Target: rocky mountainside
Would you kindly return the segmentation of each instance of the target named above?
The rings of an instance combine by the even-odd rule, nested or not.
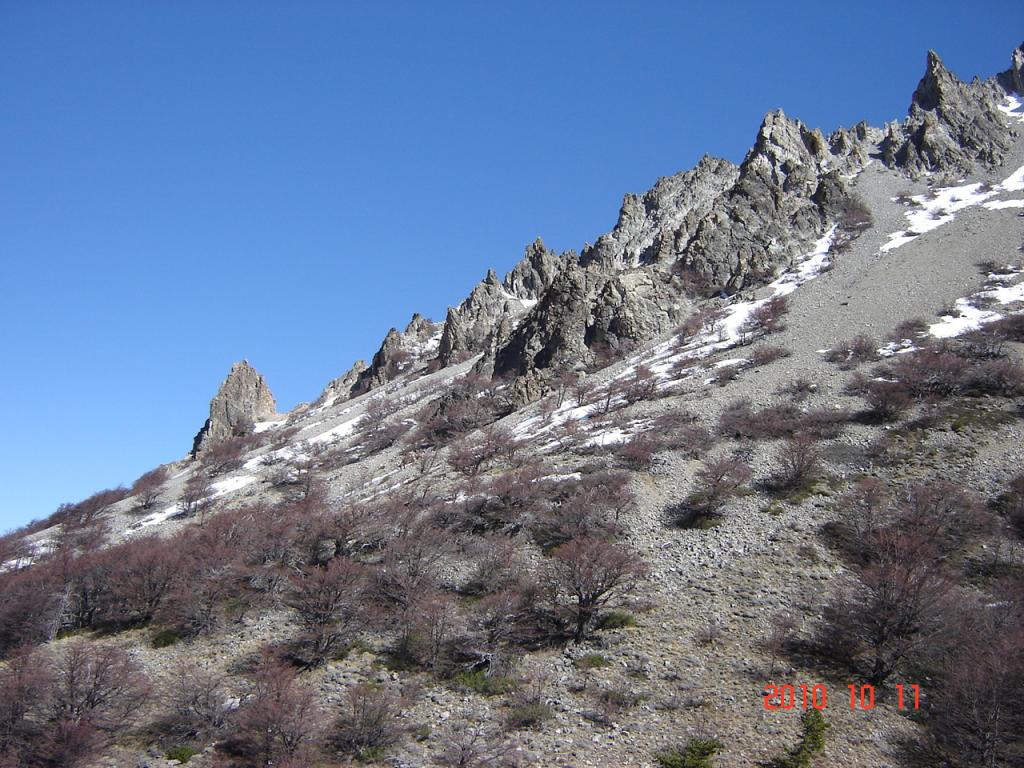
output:
[[[491,271],[439,325],[416,314],[403,331],[391,329],[368,366],[360,360],[312,402],[280,415],[264,380],[246,361],[235,365],[217,393],[190,455],[0,539],[0,738],[0,766],[396,766],[973,766],[1022,766],[1024,718],[1012,695],[1024,682],[1024,110],[1024,46],[996,78],[962,83],[931,52],[904,121],[821,133],[777,111],[766,116],[742,164],[704,157],[694,169],[661,179],[644,195],[627,195],[614,228],[577,252],[554,254],[538,238],[504,280]]]
[[[913,178],[935,173],[948,180],[1001,165],[1017,131],[1000,106],[1021,80],[1018,51],[1009,70],[985,82],[961,83],[932,51],[928,54],[926,72],[913,95],[908,117],[881,130],[863,124],[825,136],[778,111],[767,115],[746,158],[738,168],[726,160],[704,157],[694,169],[661,179],[644,195],[626,194],[615,228],[581,251],[555,256],[538,238],[503,282],[491,271],[458,308],[450,308],[436,352],[436,365],[445,366],[482,352],[481,372],[530,377],[516,389],[528,398],[541,394],[536,371],[564,365],[582,367],[598,350],[627,348],[671,329],[695,307],[695,301],[715,295],[728,296],[767,283],[835,223],[857,228],[857,204],[851,197],[849,180],[875,159]],[[370,368],[349,390],[355,396],[385,383],[389,357],[400,347],[398,332],[392,328]]]
[[[234,436],[248,434],[252,429],[254,423],[269,418],[277,412],[274,398],[263,378],[245,359],[233,366],[210,404],[210,415],[193,440],[192,456],[197,456],[212,444]]]

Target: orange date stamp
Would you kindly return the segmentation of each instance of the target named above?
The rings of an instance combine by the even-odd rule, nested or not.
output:
[[[770,711],[813,708],[819,710],[827,708],[829,704],[829,692],[826,686],[821,684],[786,684],[780,685],[766,684],[762,695],[764,709]],[[868,710],[874,709],[876,705],[876,687],[869,684],[851,684],[846,687],[848,695],[843,697],[851,709]],[[921,690],[918,684],[893,684],[892,690],[895,694],[897,710],[920,710]]]

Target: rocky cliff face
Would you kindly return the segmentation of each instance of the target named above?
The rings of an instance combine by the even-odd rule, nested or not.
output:
[[[1010,68],[997,76],[998,81],[1006,91],[1020,95],[1024,95],[1024,42],[1012,54]]]
[[[595,348],[619,349],[668,330],[691,310],[690,294],[698,284],[705,293],[732,293],[762,281],[825,232],[836,204],[848,197],[841,174],[856,171],[868,161],[872,133],[865,128],[839,132],[829,139],[776,111],[765,118],[753,147],[741,166],[705,156],[693,170],[663,179],[644,196],[627,195],[614,230],[582,253],[578,264],[565,269],[529,316],[494,351],[493,365],[483,361],[479,369],[523,376],[536,369],[586,360]]]
[[[235,363],[210,404],[210,414],[204,425],[194,438],[192,455],[197,456],[208,447],[231,436],[250,433],[254,422],[269,418],[276,413],[275,400],[263,377],[246,361]]]
[[[846,179],[875,158],[912,176],[938,172],[959,175],[1001,163],[1015,133],[1000,109],[1008,93],[1024,91],[1024,45],[1013,53],[1010,69],[989,80],[963,83],[948,71],[934,52],[928,54],[925,74],[914,93],[907,120],[883,130],[862,124],[825,135],[778,111],[767,114],[742,165],[706,156],[691,170],[661,179],[644,195],[626,195],[614,228],[577,256],[571,253],[556,257],[539,239],[527,248],[525,256],[501,282],[492,270],[459,306],[449,310],[438,344],[436,365],[443,367],[483,352],[475,370],[484,374],[514,375],[528,382],[516,390],[536,394],[542,391],[543,370],[558,365],[581,366],[593,358],[595,349],[620,349],[670,329],[692,310],[692,299],[729,295],[764,284],[840,220],[851,204]],[[370,367],[360,373],[352,394],[380,386],[401,369],[394,362],[408,344],[392,329]]]
[[[583,249],[580,260],[584,266],[594,265],[606,269],[632,267],[661,261],[674,250],[673,246],[680,238],[685,241],[719,196],[736,182],[740,169],[729,161],[705,156],[693,170],[660,179],[653,188],[641,196],[630,194],[625,196],[615,228],[611,232],[601,236],[594,245]]]
[[[983,82],[977,80],[964,84],[948,71],[935,51],[929,51],[926,71],[913,96],[908,118],[902,126],[892,126],[882,146],[884,160],[888,165],[902,169],[915,176],[926,173],[945,172],[956,175],[970,173],[979,166],[989,167],[1001,164],[1011,143],[1007,119],[998,108],[1005,98],[1008,84],[1014,91],[1020,84],[1022,50],[1014,51],[1013,66],[1005,75]]]
[[[426,362],[434,357],[439,339],[437,324],[417,313],[412,318],[402,333],[394,328],[390,329],[377,353],[373,357],[370,365],[359,372],[348,394],[353,396],[364,393],[376,388]]]
[[[457,308],[449,309],[438,349],[438,362],[442,367],[465,359],[492,346],[495,339],[503,335],[502,330],[516,324],[537,302],[554,280],[565,260],[546,248],[540,237],[528,246],[522,260],[500,282],[494,270],[489,270],[485,278]]]
[[[364,360],[357,360],[350,369],[341,376],[331,381],[314,403],[315,406],[333,403],[340,398],[347,399],[351,394],[352,389],[358,381],[360,376],[368,368]]]

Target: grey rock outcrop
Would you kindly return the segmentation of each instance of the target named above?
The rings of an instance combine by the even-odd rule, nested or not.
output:
[[[511,374],[522,375],[534,368],[547,368],[564,361],[580,359],[585,352],[585,333],[589,310],[587,279],[585,271],[576,261],[567,261],[539,302],[494,353],[493,372],[499,375]]]
[[[730,161],[705,156],[694,169],[659,179],[653,188],[641,196],[632,193],[625,196],[616,225],[612,231],[599,237],[595,244],[584,249],[579,260],[584,266],[594,265],[606,269],[623,268],[662,261],[678,240],[687,240],[699,221],[707,214],[716,199],[736,182],[740,169]]]
[[[644,196],[627,195],[614,230],[585,251],[577,264],[567,266],[531,313],[493,351],[493,364],[482,361],[478,370],[522,376],[555,365],[574,365],[589,359],[597,348],[621,349],[670,329],[692,309],[692,300],[676,273],[690,272],[711,289],[730,293],[763,282],[824,233],[835,210],[848,196],[841,174],[856,171],[869,160],[869,143],[881,135],[863,126],[835,133],[830,139],[777,111],[766,116],[755,143],[741,166],[705,156],[694,170],[662,179]]]
[[[901,126],[892,126],[882,145],[883,159],[889,166],[900,168],[915,176],[926,173],[947,172],[956,175],[970,173],[978,167],[991,167],[1001,164],[1011,142],[1008,122],[998,107],[1007,94],[995,79],[963,83],[947,69],[934,51],[929,51],[925,75],[914,92],[908,118]],[[1010,69],[1009,80],[1013,81],[1014,70]],[[1013,57],[1017,64],[1019,48]],[[1020,69],[1015,72],[1019,81]]]
[[[1011,65],[1009,69],[996,77],[998,81],[1006,91],[1020,95],[1024,95],[1024,42],[1019,47],[1014,50],[1011,59]]]
[[[210,446],[229,437],[250,433],[253,423],[271,417],[276,413],[275,400],[263,377],[244,359],[234,364],[210,404],[210,415],[193,441],[192,455],[197,456]]]
[[[458,307],[449,309],[438,348],[438,362],[442,367],[465,359],[488,348],[496,337],[495,332],[525,316],[555,279],[565,261],[565,256],[560,257],[546,247],[540,237],[526,248],[525,255],[501,282],[493,270],[489,270],[485,278]]]
[[[736,184],[716,201],[710,212],[702,219],[691,239],[682,245],[676,259],[677,267],[699,275],[707,283],[732,293],[763,281],[796,253],[821,236],[827,227],[828,213],[824,202],[845,196],[841,173],[858,164],[860,141],[851,141],[849,133],[835,142],[828,142],[822,134],[777,111],[768,114],[761,125],[755,143],[742,164]]]
[[[432,358],[437,348],[437,325],[416,312],[402,333],[394,328],[390,329],[377,353],[373,357],[369,366],[359,373],[349,392],[351,396],[362,394],[378,387],[409,371]]]
[[[542,239],[538,237],[534,242],[527,246],[525,255],[505,277],[503,284],[506,291],[521,300],[536,301],[551,284],[560,270],[564,260],[546,247]]]
[[[341,376],[331,381],[313,404],[316,406],[333,403],[340,398],[345,400],[351,395],[351,391],[359,379],[360,375],[366,370],[367,366],[364,360],[357,360],[349,370]]]

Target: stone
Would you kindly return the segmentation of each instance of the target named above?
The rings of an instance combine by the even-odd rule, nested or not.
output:
[[[193,440],[192,456],[197,456],[208,447],[227,438],[250,433],[255,422],[267,419],[276,414],[276,406],[274,398],[262,376],[246,361],[235,363],[210,404],[210,416]]]

